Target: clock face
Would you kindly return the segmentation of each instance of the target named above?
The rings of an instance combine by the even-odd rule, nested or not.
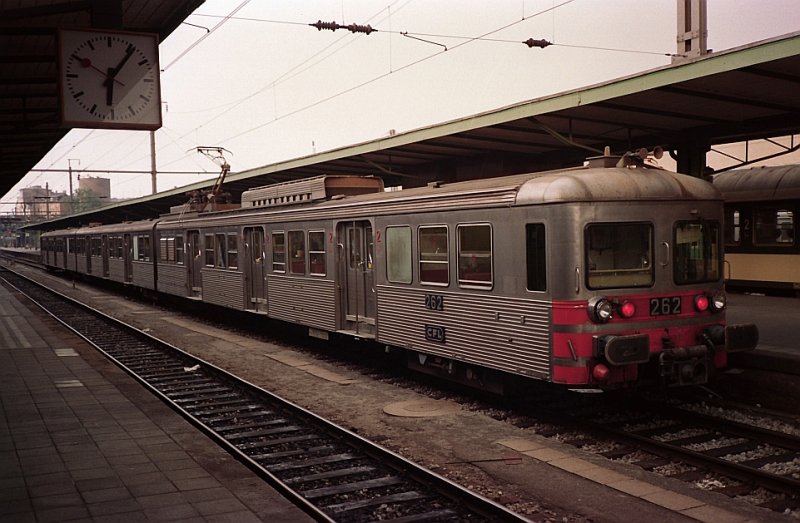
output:
[[[157,37],[153,35],[75,30],[60,32],[60,60],[62,115],[62,122],[67,126],[137,129],[154,129],[160,127],[161,123]]]

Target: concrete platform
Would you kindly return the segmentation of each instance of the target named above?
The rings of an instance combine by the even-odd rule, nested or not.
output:
[[[31,312],[14,293],[0,285],[0,521],[30,522],[67,521],[256,521],[285,522],[312,520],[250,471],[80,339],[44,314]]]

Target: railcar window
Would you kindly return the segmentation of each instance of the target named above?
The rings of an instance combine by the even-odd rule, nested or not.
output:
[[[410,226],[394,226],[386,228],[385,236],[386,244],[387,280],[393,283],[411,283],[412,279],[412,231]]]
[[[741,242],[741,215],[739,209],[731,208],[726,208],[725,212],[724,233],[725,245],[739,245]]]
[[[759,245],[792,246],[794,243],[795,228],[794,223],[793,211],[785,208],[777,207],[763,207],[754,209],[754,244]]]
[[[150,261],[151,257],[150,246],[150,237],[146,235],[137,235],[135,238],[133,259],[140,261]]]
[[[526,257],[527,279],[527,289],[531,291],[546,291],[546,255],[545,228],[544,224],[526,224]]]
[[[446,226],[424,226],[419,228],[419,259],[420,281],[422,283],[447,286],[449,283],[448,231]]]
[[[205,256],[204,265],[210,267],[214,267],[214,254],[215,250],[214,243],[214,234],[205,234],[204,237],[204,246]]]
[[[652,285],[654,278],[652,263],[653,256],[652,225],[643,223],[610,223],[589,225],[586,230],[586,244],[587,286],[591,289],[630,287],[639,287]]]
[[[326,274],[326,262],[325,239],[325,231],[309,231],[308,236],[310,275],[325,276]]]
[[[272,236],[273,271],[276,272],[285,273],[286,269],[285,244],[285,234],[281,232],[279,233],[273,233]]]
[[[677,222],[675,229],[675,246],[673,258],[675,284],[688,284],[700,282],[717,281],[720,277],[721,272],[722,256],[720,246],[720,224],[715,221],[695,221],[691,222]]]
[[[487,224],[478,224],[474,225],[458,225],[458,281],[460,286],[469,287],[491,288],[493,284],[492,235],[491,225]]]
[[[234,269],[238,268],[238,241],[236,233],[229,233],[227,236],[227,268]]]
[[[163,237],[159,239],[159,261],[168,261],[168,239]]]
[[[291,274],[305,274],[305,233],[302,231],[291,231],[288,233],[289,253],[291,260],[289,269]]]
[[[176,235],[174,239],[175,257],[175,263],[182,265],[184,262],[184,250],[183,235]]]
[[[102,256],[102,238],[91,238],[91,255],[97,257]]]
[[[227,268],[227,250],[226,235],[222,233],[215,234],[215,246],[214,244],[215,251],[214,264],[216,267],[223,268]]]
[[[75,253],[75,249],[76,245],[75,239],[71,238],[67,238],[67,249],[68,253],[73,254]]]

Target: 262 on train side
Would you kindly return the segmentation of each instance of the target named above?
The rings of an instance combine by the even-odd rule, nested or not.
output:
[[[231,308],[307,326],[311,335],[321,337],[336,333],[375,340],[379,345],[406,350],[411,367],[484,386],[497,376],[516,375],[576,387],[611,389],[640,384],[685,385],[704,383],[727,364],[728,352],[754,349],[758,335],[755,325],[726,325],[723,285],[723,200],[711,183],[649,166],[636,156],[592,158],[585,167],[385,192],[379,178],[326,176],[266,186],[243,193],[239,209],[200,213],[183,206],[156,220],[48,232],[41,237],[45,265]]]

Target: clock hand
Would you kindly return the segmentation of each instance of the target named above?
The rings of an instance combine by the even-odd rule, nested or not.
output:
[[[113,73],[113,69],[108,67],[108,72],[107,79],[103,82],[106,87],[106,103],[109,107],[113,105],[113,97],[114,79],[112,75]]]
[[[98,72],[107,78],[103,83],[104,86],[108,80],[108,74],[92,64],[91,60],[88,58],[81,58],[76,56],[75,58],[78,60],[83,68],[90,68]],[[114,79],[114,82],[122,86],[125,84],[118,80]]]
[[[129,47],[127,48],[125,56],[121,59],[120,63],[113,69],[109,68],[109,78],[114,79],[120,71],[131,57],[134,51],[133,45],[129,45]]]

